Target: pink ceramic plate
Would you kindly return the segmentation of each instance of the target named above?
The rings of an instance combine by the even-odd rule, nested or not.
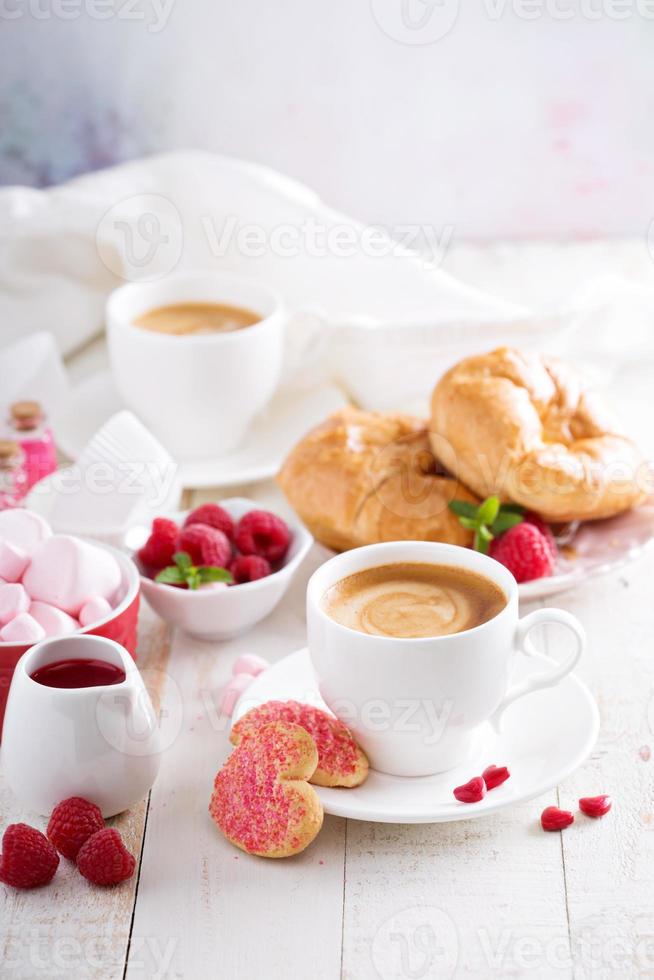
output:
[[[654,497],[645,504],[609,520],[583,523],[560,552],[556,570],[553,576],[521,584],[518,589],[522,600],[535,600],[548,597],[570,588],[591,577],[614,571],[623,565],[641,556],[654,540]]]

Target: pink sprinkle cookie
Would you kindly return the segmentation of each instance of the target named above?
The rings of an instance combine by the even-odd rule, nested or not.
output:
[[[286,857],[300,852],[312,842],[320,830],[323,822],[323,809],[319,797],[308,782],[317,765],[318,755],[314,741],[306,730],[297,725],[277,722],[262,726],[240,742],[216,777],[209,808],[212,819],[228,840],[246,852],[270,858]]]
[[[82,607],[79,613],[79,622],[83,627],[88,626],[105,618],[111,613],[112,607],[108,601],[103,596],[95,596],[88,599]]]
[[[49,604],[34,600],[30,605],[28,610],[30,614],[44,630],[48,637],[62,636],[71,634],[79,628],[79,623],[65,612]]]
[[[271,701],[250,710],[233,726],[230,737],[232,743],[238,745],[243,738],[272,722],[292,723],[302,726],[312,737],[318,750],[318,764],[310,780],[313,784],[331,787],[353,787],[361,784],[367,777],[369,769],[368,759],[357,744],[349,730],[342,722],[321,709],[294,701]]]
[[[30,644],[38,642],[46,636],[45,632],[43,628],[29,613],[25,612],[18,615],[0,630],[0,639],[4,642],[13,642],[23,644]]]
[[[269,662],[263,658],[254,654],[243,654],[233,663],[232,672],[233,675],[244,674],[248,674],[252,677],[256,677],[262,672],[270,666]]]
[[[28,611],[30,603],[29,596],[21,584],[13,583],[0,586],[0,626],[4,626],[15,617],[20,614]]]
[[[20,580],[29,564],[30,559],[26,551],[8,541],[0,539],[0,575],[7,583],[15,583]]]
[[[253,680],[252,675],[243,673],[232,677],[222,690],[220,697],[219,708],[222,714],[231,717],[237,702],[242,694],[247,688]]]

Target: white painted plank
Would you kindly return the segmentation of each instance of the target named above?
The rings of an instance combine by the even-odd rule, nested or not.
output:
[[[566,606],[583,620],[589,635],[589,654],[580,671],[596,694],[601,712],[601,734],[591,760],[561,787],[561,806],[575,810],[579,797],[608,792],[614,796],[614,810],[602,820],[592,820],[580,814],[562,837],[572,946],[577,976],[605,979],[654,975],[654,676],[652,634],[652,589],[654,556],[609,577],[592,581],[567,598]]]
[[[226,722],[216,712],[217,695],[237,654],[248,649],[274,661],[304,643],[304,591],[308,574],[320,558],[314,555],[298,576],[284,605],[246,637],[221,644],[200,642],[179,634],[174,637],[164,704],[164,723],[175,735],[165,755],[162,770],[152,793],[127,975],[129,980],[162,972],[161,957],[165,957],[166,977],[195,978],[213,975],[248,980],[269,977],[336,979],[340,974],[345,822],[328,817],[319,837],[301,856],[274,861],[249,856],[228,844],[208,817],[208,805],[215,774],[230,751]]]
[[[31,980],[42,977],[52,979],[78,977],[88,980],[122,977],[130,932],[137,878],[111,889],[102,889],[91,885],[81,877],[72,863],[62,858],[52,885],[29,891],[19,891],[0,884],[0,970],[3,980]],[[144,670],[153,700],[158,701],[157,686],[162,677],[168,652],[168,630],[148,609],[141,613],[139,633],[139,664]],[[122,832],[127,848],[138,857],[140,853],[148,800],[143,800],[137,807],[108,822]],[[8,823],[25,822],[44,831],[47,823],[45,819],[18,807],[4,780],[0,777],[0,826],[4,829]]]

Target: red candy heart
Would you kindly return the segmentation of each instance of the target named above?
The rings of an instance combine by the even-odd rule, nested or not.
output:
[[[473,778],[465,784],[455,788],[452,792],[458,801],[465,803],[473,803],[481,801],[484,797],[486,793],[486,785],[482,776],[478,776]]]
[[[483,771],[482,776],[486,786],[487,790],[492,790],[503,783],[510,778],[510,773],[507,767],[504,766],[500,767],[494,765],[490,765]]]
[[[541,825],[544,831],[559,831],[570,825],[574,822],[574,817],[572,813],[561,809],[555,806],[549,806],[541,813]]]
[[[612,800],[609,795],[603,794],[593,797],[583,798],[579,799],[579,807],[582,812],[588,816],[594,818],[598,818],[603,816],[608,813],[612,806]]]

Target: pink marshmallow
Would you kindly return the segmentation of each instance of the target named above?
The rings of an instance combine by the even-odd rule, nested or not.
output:
[[[225,715],[231,717],[237,702],[242,694],[252,682],[253,678],[251,675],[243,673],[233,677],[225,686],[222,690],[219,701],[219,710]]]
[[[0,575],[6,582],[15,583],[19,581],[23,575],[29,564],[29,555],[19,547],[12,544],[7,541],[0,540]],[[0,512],[0,515],[5,512]]]
[[[31,555],[42,542],[52,535],[50,527],[42,517],[34,512],[20,508],[11,508],[0,512],[0,541],[4,541]]]
[[[38,642],[46,636],[45,632],[42,626],[28,613],[25,612],[18,615],[0,630],[0,640],[7,642],[11,642],[23,644],[30,644]]]
[[[85,602],[79,613],[79,622],[84,627],[88,626],[105,618],[111,613],[112,607],[108,601],[101,596],[94,596]]]
[[[53,605],[73,616],[77,616],[86,602],[90,599],[98,596],[110,601],[119,588],[121,581],[121,569],[113,555],[91,543],[68,535],[54,535],[41,543],[32,556],[32,560],[23,578],[23,583],[31,598]]]
[[[62,636],[71,634],[79,628],[78,622],[66,613],[52,605],[38,601],[34,601],[30,604],[28,612],[43,629],[48,637]]]
[[[253,654],[243,654],[233,663],[232,672],[233,675],[246,674],[255,677],[270,666],[269,662],[263,658]]]
[[[0,626],[3,626],[20,614],[28,611],[30,602],[29,597],[23,586],[17,583],[0,585]]]

